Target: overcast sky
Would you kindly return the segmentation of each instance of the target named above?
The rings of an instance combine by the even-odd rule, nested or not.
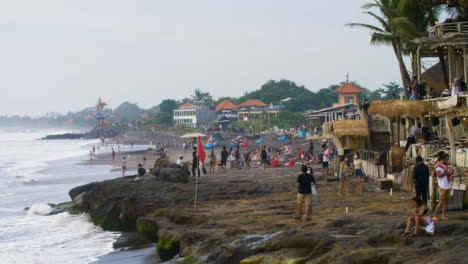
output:
[[[136,102],[143,107],[152,107],[167,98],[180,99],[189,96],[197,87],[216,96],[241,96],[244,92],[256,90],[268,80],[289,79],[314,91],[345,80],[347,71],[352,79],[371,89],[378,89],[383,82],[400,81],[397,64],[390,47],[374,47],[369,44],[369,32],[344,26],[350,22],[373,22],[360,10],[365,0],[317,1],[303,0],[125,0],[1,0],[0,6],[0,87],[1,91],[0,114],[41,114],[52,111],[57,112],[75,111],[94,104],[100,95],[112,108],[124,101]]]

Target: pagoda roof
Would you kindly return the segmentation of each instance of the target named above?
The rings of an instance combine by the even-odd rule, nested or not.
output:
[[[345,83],[335,90],[332,92],[336,94],[341,93],[363,93],[364,91],[360,89],[348,82]]]
[[[228,100],[224,100],[216,106],[216,112],[223,110],[236,110],[239,108],[235,104]]]

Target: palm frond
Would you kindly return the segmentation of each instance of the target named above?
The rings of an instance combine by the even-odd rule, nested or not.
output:
[[[358,27],[363,28],[376,32],[385,32],[384,30],[375,26],[367,24],[359,23],[349,23],[344,26],[348,26],[352,28],[354,27]]]
[[[373,32],[370,42],[371,44],[379,46],[379,45],[383,45],[387,46],[394,45],[396,40],[398,40],[392,34],[384,33],[379,33],[375,32],[374,34]]]

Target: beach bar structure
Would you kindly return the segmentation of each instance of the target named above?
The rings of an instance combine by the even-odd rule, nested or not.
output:
[[[416,39],[415,42],[417,45],[417,77],[419,83],[426,82],[432,87],[439,91],[450,86],[451,82],[453,82],[456,77],[468,83],[468,54],[468,21],[461,21],[459,22],[450,22],[442,23],[431,28],[427,32],[426,36]],[[432,81],[423,79],[421,59],[424,58],[443,58],[444,65],[439,66],[441,76],[437,77],[443,77],[445,87],[437,87],[438,83],[429,83]]]
[[[250,99],[239,105],[238,116],[238,120],[240,121],[259,120],[266,116],[268,118],[277,118],[283,107],[282,105],[268,105],[260,100],[254,99]]]

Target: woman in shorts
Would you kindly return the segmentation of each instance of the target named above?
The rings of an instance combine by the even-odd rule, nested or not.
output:
[[[363,175],[364,175],[363,170],[363,162],[360,158],[360,156],[358,152],[355,152],[353,160],[354,170],[356,180],[357,184],[357,193],[358,195],[362,195]]]
[[[340,164],[339,179],[339,183],[338,194],[339,196],[343,195],[341,194],[343,186],[344,184],[344,188],[346,192],[346,195],[349,196],[350,194],[348,188],[347,176],[347,172],[348,166],[347,167],[348,159],[346,156]]]

